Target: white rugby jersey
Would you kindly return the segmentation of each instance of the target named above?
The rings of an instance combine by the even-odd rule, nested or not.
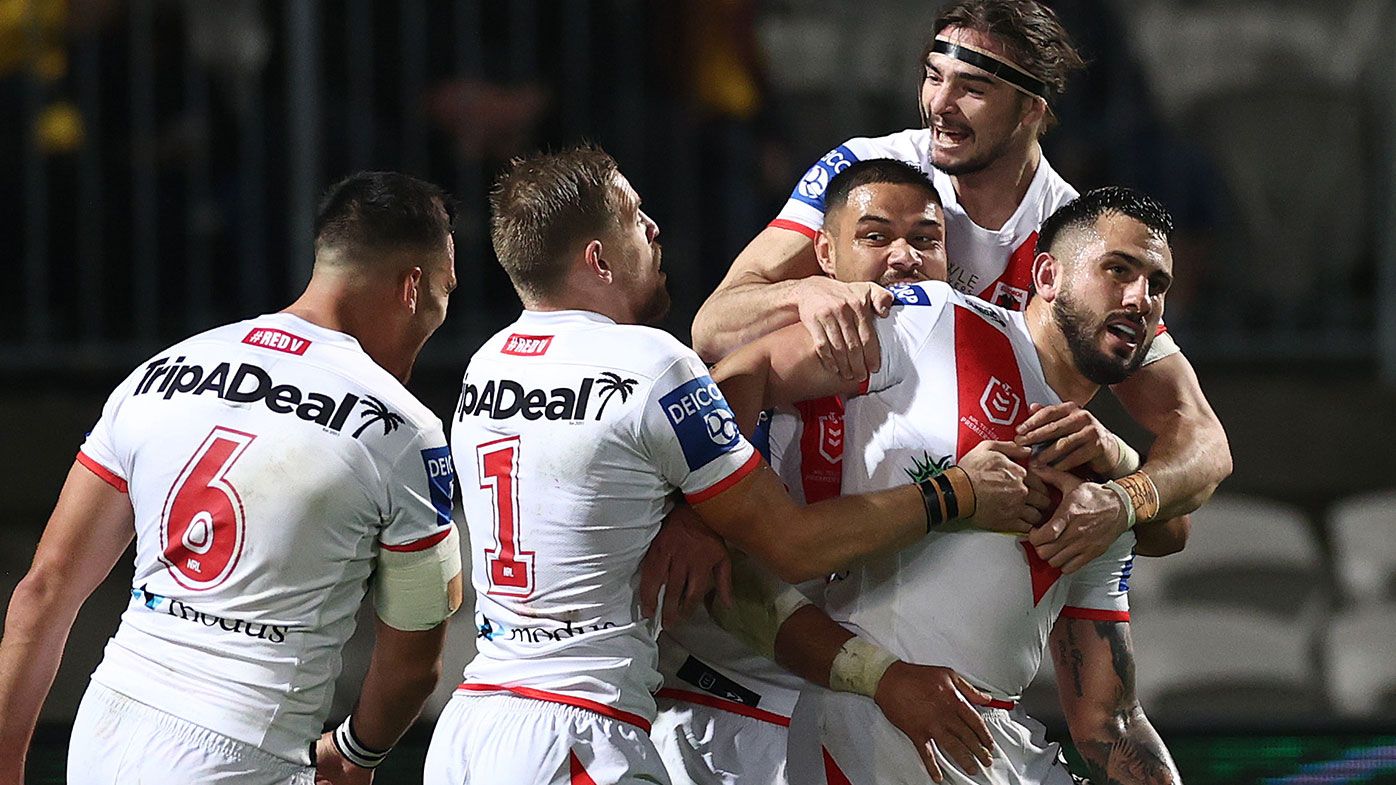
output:
[[[466,668],[462,690],[511,693],[580,706],[647,728],[655,713],[652,693],[659,685],[655,632],[640,613],[635,590],[639,564],[679,489],[692,503],[713,497],[759,466],[760,457],[738,430],[733,414],[697,356],[667,333],[641,326],[619,325],[598,314],[583,311],[525,312],[518,321],[486,342],[469,363],[452,426],[452,449],[463,478],[461,488],[469,526],[475,591],[478,655]]]
[[[748,645],[717,625],[703,607],[660,635],[660,668],[665,681],[659,696],[710,706],[786,727],[805,681],[766,657],[752,651]],[[776,410],[757,442],[795,501],[804,504],[839,496],[842,481],[843,405],[841,398],[831,397]],[[823,578],[801,584],[798,588],[818,604],[822,601]]]
[[[1127,533],[1081,571],[1067,577],[1040,559],[1025,539],[972,529],[932,534],[900,552],[869,561],[832,581],[826,589],[826,610],[835,619],[907,661],[951,667],[997,699],[1016,700],[1037,671],[1052,623],[1059,616],[1128,621],[1127,582],[1133,559],[1134,534]],[[1061,402],[1046,381],[1022,314],[961,295],[942,282],[892,287],[899,303],[888,318],[876,323],[883,352],[881,369],[868,380],[866,393],[849,399],[846,409],[848,448],[844,454],[844,492],[852,494],[888,488],[944,470],[983,440],[1012,440],[1014,428],[1028,417],[1030,403],[1053,404]]]
[[[414,550],[431,546],[450,534],[453,474],[441,423],[349,336],[282,313],[219,327],[174,345],[138,368],[113,392],[77,460],[131,497],[136,527],[135,576],[129,606],[92,679],[105,686],[168,713],[303,765],[327,715],[335,677],[379,548]]]
[[[945,216],[948,282],[959,291],[1012,310],[1025,309],[1029,296],[1039,227],[1057,209],[1077,197],[1078,192],[1057,173],[1043,156],[1024,196],[1011,217],[999,229],[987,229],[976,224],[958,201],[952,177],[932,165],[932,132],[928,129],[909,129],[882,137],[850,139],[825,155],[807,171],[771,226],[793,230],[812,238],[823,225],[826,187],[835,175],[860,160],[891,158],[918,168],[931,179],[941,199]],[[1177,352],[1178,348],[1161,321],[1157,338],[1145,359],[1146,365]]]

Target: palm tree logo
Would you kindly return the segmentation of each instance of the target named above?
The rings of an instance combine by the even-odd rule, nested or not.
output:
[[[600,420],[606,406],[614,395],[619,393],[623,404],[634,390],[637,380],[632,378],[626,379],[612,372],[602,372],[598,378],[598,393],[604,396],[602,404],[597,413],[596,420]]]
[[[352,434],[356,439],[371,425],[378,422],[382,423],[385,436],[393,431],[405,421],[403,416],[389,410],[384,403],[375,397],[366,395],[362,400],[365,410],[360,413],[361,417],[369,418]]]
[[[904,468],[903,470],[913,483],[920,483],[945,472],[951,466],[949,455],[940,459],[936,459],[923,451],[922,459],[913,458],[914,468]]]

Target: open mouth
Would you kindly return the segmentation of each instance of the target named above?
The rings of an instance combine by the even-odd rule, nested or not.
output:
[[[969,131],[953,129],[941,126],[934,126],[934,133],[936,142],[948,145],[958,145],[968,140],[971,135]]]
[[[1144,325],[1139,321],[1125,317],[1117,317],[1107,321],[1105,325],[1105,331],[1128,351],[1132,351],[1138,347],[1144,336]]]

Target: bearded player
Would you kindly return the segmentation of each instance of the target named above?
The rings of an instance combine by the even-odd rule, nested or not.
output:
[[[807,605],[792,613],[772,641],[777,658],[797,673],[840,690],[807,689],[792,716],[790,778],[794,782],[867,783],[1072,783],[1072,778],[1040,726],[1015,706],[1049,643],[1056,662],[1061,699],[1076,746],[1099,781],[1138,783],[1177,782],[1176,768],[1135,698],[1126,588],[1136,538],[1131,530],[1072,575],[1050,566],[1028,540],[957,530],[953,525],[897,555],[872,559],[829,583],[824,612]],[[759,406],[832,393],[851,394],[846,411],[845,491],[865,491],[905,477],[936,477],[979,441],[1011,434],[1028,416],[1029,406],[1088,402],[1101,385],[1119,383],[1142,364],[1172,280],[1171,219],[1158,203],[1124,188],[1092,190],[1056,212],[1043,226],[1032,282],[1037,294],[1021,314],[965,297],[939,282],[893,287],[899,304],[876,325],[882,353],[880,368],[860,385],[823,368],[808,332],[793,325],[736,352],[713,371],[735,392],[730,396],[739,417],[752,417]],[[898,661],[948,665],[993,702],[975,708],[988,728],[989,741],[968,734],[958,741],[979,759],[967,766],[942,743],[914,745],[873,700],[887,667]],[[1036,461],[1029,470],[1062,492],[1088,498],[1110,496],[1133,514],[1157,503],[1146,486],[1129,476],[1108,482],[1086,482]],[[748,398],[735,393],[749,384],[763,392]]]
[[[825,362],[847,378],[861,378],[878,365],[873,315],[885,312],[892,298],[877,284],[840,282],[820,275],[813,244],[824,219],[824,192],[831,178],[857,160],[891,157],[914,165],[932,177],[944,207],[949,283],[959,290],[1016,311],[1027,305],[1038,225],[1077,193],[1050,166],[1037,142],[1053,123],[1052,98],[1065,90],[1068,74],[1083,63],[1053,12],[1035,0],[962,0],[939,12],[923,60],[920,107],[926,126],[877,138],[854,138],[830,152],[808,171],[777,218],[739,255],[720,287],[701,308],[692,328],[696,350],[710,361],[776,328],[799,322],[807,325]],[[1204,397],[1190,365],[1166,332],[1155,338],[1143,368],[1111,389],[1134,419],[1155,437],[1140,477],[1156,490],[1160,503],[1152,519],[1164,521],[1197,509],[1232,470],[1225,433]],[[1073,496],[1066,503],[1076,513],[1041,529],[1038,544],[1052,565],[1072,570],[1104,551],[1124,529],[1125,511],[1108,498],[1098,507]],[[1036,444],[1062,434],[1061,417],[1074,416],[1072,407],[1058,407],[1030,417],[1015,436],[1020,444]]]
[[[709,526],[789,580],[807,580],[861,558],[914,543],[941,514],[945,489],[931,482],[798,507],[740,432],[725,398],[696,355],[663,332],[642,325],[663,317],[668,305],[657,227],[612,159],[599,149],[581,148],[517,161],[501,176],[491,197],[491,231],[497,254],[526,307],[518,320],[485,343],[468,365],[452,427],[453,452],[461,469],[463,503],[470,526],[478,648],[459,688],[438,721],[425,764],[428,784],[668,782],[667,775],[648,737],[657,686],[655,632],[637,607],[638,565],[677,492]],[[981,446],[947,476],[964,505],[953,519],[1022,533],[1041,517],[1028,505],[1023,471],[1012,462],[1027,450],[1002,441]],[[850,521],[859,521],[856,537],[849,536]]]

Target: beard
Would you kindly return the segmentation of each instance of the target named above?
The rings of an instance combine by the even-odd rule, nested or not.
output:
[[[1140,330],[1140,341],[1129,356],[1122,358],[1099,348],[1099,341],[1107,318],[1094,319],[1063,289],[1052,305],[1053,320],[1063,333],[1077,370],[1087,379],[1098,385],[1113,385],[1124,381],[1141,365],[1153,340],[1153,331],[1144,323]]]
[[[638,306],[635,313],[638,324],[649,326],[658,326],[668,314],[671,306],[671,298],[667,288],[667,276],[662,272],[657,271],[655,280],[652,288]],[[653,260],[656,270],[660,267],[662,256],[661,249],[656,242],[653,253]]]

